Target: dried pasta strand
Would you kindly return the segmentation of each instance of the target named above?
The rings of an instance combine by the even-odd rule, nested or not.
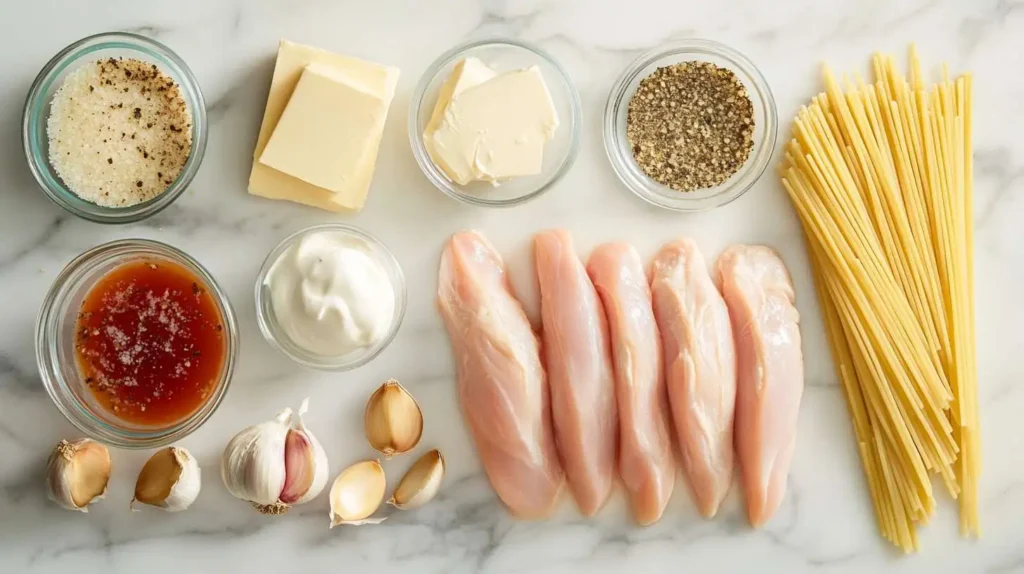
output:
[[[824,91],[798,112],[780,170],[782,183],[801,220],[837,377],[843,389],[880,535],[905,552],[918,550],[918,530],[936,510],[930,473],[938,474],[951,496],[959,499],[961,535],[980,536],[977,492],[981,469],[978,418],[974,299],[972,76],[952,79],[944,65],[940,83],[926,85],[916,47],[910,46],[909,78],[900,74],[892,57],[876,53],[871,60],[874,81],[838,79],[827,66],[823,68]]]

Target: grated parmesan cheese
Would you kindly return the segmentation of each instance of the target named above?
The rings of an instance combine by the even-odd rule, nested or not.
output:
[[[86,64],[71,72],[54,95],[47,121],[50,163],[69,190],[84,200],[106,207],[128,207],[150,200],[165,191],[179,175],[192,150],[192,115],[176,82],[155,65],[136,59],[110,59]]]

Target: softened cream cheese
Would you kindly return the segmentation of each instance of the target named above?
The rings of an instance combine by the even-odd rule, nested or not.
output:
[[[436,165],[454,182],[463,185],[476,181],[498,182],[505,179],[541,173],[545,143],[552,139],[559,123],[552,99],[538,66],[496,74],[477,59],[468,58],[455,66],[452,75],[441,89],[438,102],[424,135],[424,145]]]
[[[394,287],[385,268],[376,257],[372,246],[361,239],[341,232],[323,231],[307,235],[291,246],[274,262],[265,281],[270,290],[273,312],[279,325],[292,342],[309,352],[323,356],[342,356],[351,352],[371,347],[386,336],[394,316]]]

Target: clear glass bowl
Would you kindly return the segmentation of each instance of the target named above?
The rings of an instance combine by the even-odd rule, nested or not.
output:
[[[118,447],[134,449],[150,449],[177,442],[197,429],[215,412],[225,395],[233,373],[238,347],[238,329],[229,300],[210,274],[195,260],[180,250],[160,242],[138,239],[125,239],[107,243],[89,250],[72,260],[58,275],[45,298],[36,325],[36,350],[38,367],[45,387],[56,406],[71,423],[90,438]],[[78,369],[75,351],[75,331],[79,310],[85,297],[98,280],[123,263],[139,260],[163,259],[176,263],[192,272],[213,295],[227,333],[224,361],[214,391],[196,411],[171,425],[158,427],[136,425],[120,420],[101,407],[86,386]]]
[[[31,171],[41,189],[53,201],[71,213],[88,220],[103,223],[129,223],[144,219],[166,208],[186,189],[198,171],[205,151],[207,139],[207,122],[205,102],[197,80],[184,61],[166,46],[143,36],[129,33],[113,32],[86,37],[64,48],[47,63],[34,80],[25,102],[22,121],[22,135],[24,150]],[[177,82],[192,116],[192,150],[177,179],[161,194],[143,203],[126,207],[105,207],[83,200],[67,188],[49,162],[47,120],[53,95],[69,73],[81,65],[98,60],[119,57],[130,57],[157,65]]]
[[[379,355],[391,342],[398,333],[406,309],[406,289],[404,275],[396,258],[382,242],[368,233],[354,227],[342,224],[330,223],[307,227],[286,237],[269,253],[257,276],[255,286],[255,297],[257,322],[264,337],[272,346],[297,363],[310,368],[328,371],[346,371],[364,365]],[[347,235],[365,242],[371,249],[376,259],[384,268],[392,284],[394,295],[394,310],[388,332],[373,346],[339,356],[329,356],[313,353],[294,343],[278,322],[274,311],[270,289],[266,282],[270,270],[281,255],[293,245],[308,235],[325,231]]]
[[[740,196],[752,186],[762,174],[769,163],[776,141],[778,125],[776,105],[768,84],[754,64],[742,54],[725,45],[710,40],[690,39],[657,48],[643,55],[630,64],[614,84],[606,105],[603,128],[605,147],[613,168],[620,180],[639,197],[656,206],[677,211],[701,211],[727,204]],[[634,159],[626,133],[626,126],[629,102],[641,81],[659,68],[681,62],[694,60],[707,62],[732,70],[746,88],[753,104],[755,126],[753,147],[749,157],[740,169],[725,182],[715,187],[687,192],[676,191],[653,180],[643,172]]]
[[[580,97],[569,75],[551,56],[537,47],[511,39],[487,39],[460,45],[444,53],[424,72],[411,100],[408,129],[411,146],[417,162],[426,176],[436,187],[447,195],[469,204],[490,207],[507,207],[521,204],[542,194],[564,176],[576,158],[579,148],[581,113]],[[423,140],[423,134],[433,112],[440,87],[449,76],[455,64],[466,57],[476,57],[497,71],[520,69],[536,65],[540,70],[553,100],[560,124],[553,139],[545,144],[542,172],[536,175],[514,178],[495,186],[487,182],[473,182],[467,185],[460,185],[451,181],[443,171],[435,165],[426,150]]]

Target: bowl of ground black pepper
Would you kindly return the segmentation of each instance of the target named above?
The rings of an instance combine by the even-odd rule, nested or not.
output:
[[[639,197],[656,206],[677,211],[702,211],[729,203],[748,190],[767,168],[775,143],[778,123],[775,102],[767,82],[751,61],[740,53],[722,44],[708,40],[690,39],[656,49],[635,60],[616,81],[606,105],[603,130],[606,150],[614,170],[622,182]]]
[[[142,220],[168,207],[188,187],[198,170],[205,150],[207,133],[205,104],[198,82],[184,61],[165,45],[136,34],[113,32],[87,37],[64,48],[44,66],[31,86],[23,111],[23,143],[30,170],[46,196],[72,214],[100,223],[127,223]]]

